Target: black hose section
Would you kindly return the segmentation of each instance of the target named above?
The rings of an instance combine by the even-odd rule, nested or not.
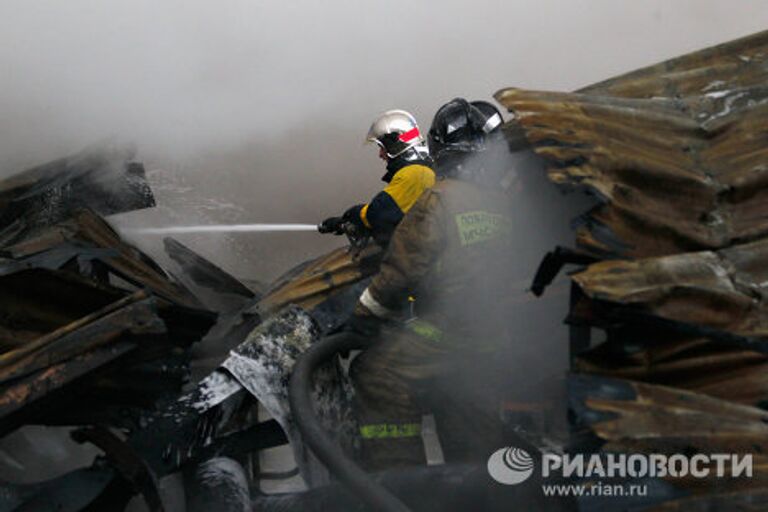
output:
[[[366,345],[364,338],[350,332],[343,332],[323,338],[313,345],[299,357],[291,375],[289,390],[289,401],[296,424],[305,442],[311,450],[336,478],[347,486],[376,512],[410,512],[409,508],[395,496],[366,473],[354,462],[345,455],[341,446],[326,433],[314,411],[311,395],[313,373],[322,364],[330,360],[334,355],[362,348]]]

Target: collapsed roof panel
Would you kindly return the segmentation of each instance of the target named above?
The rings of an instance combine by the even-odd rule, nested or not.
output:
[[[0,436],[24,424],[69,425],[105,425],[124,429],[141,456],[171,471],[212,451],[224,440],[211,437],[243,398],[238,392],[227,404],[228,412],[217,410],[202,414],[193,408],[179,406],[178,414],[153,410],[166,399],[173,400],[188,376],[192,344],[207,333],[217,316],[200,305],[204,303],[225,314],[207,341],[229,348],[246,338],[266,318],[291,303],[307,308],[302,317],[319,334],[338,327],[349,316],[362,283],[374,270],[379,251],[372,246],[359,253],[344,248],[300,266],[279,279],[263,297],[200,256],[177,242],[166,240],[166,250],[183,271],[181,282],[136,248],[124,242],[101,215],[111,210],[105,198],[89,197],[87,202],[68,195],[69,186],[90,171],[72,168],[72,161],[61,161],[37,169],[0,185],[0,198],[8,202],[7,218],[0,215],[0,304],[5,304],[0,321]],[[60,189],[66,193],[52,214],[31,218],[10,215],[20,205]],[[252,450],[286,441],[284,435],[271,435],[266,423],[237,433]],[[208,300],[201,288],[214,295],[234,297],[236,301]],[[160,431],[145,435],[148,418],[161,427]],[[284,372],[274,377],[284,384]],[[191,434],[193,442],[186,444],[186,436]]]
[[[662,386],[587,376],[574,376],[569,381],[569,406],[577,427],[575,439],[577,451],[596,441],[602,444],[603,451],[608,453],[681,454],[725,454],[752,457],[752,475],[748,478],[720,478],[714,470],[697,478],[690,475],[681,478],[661,477],[676,488],[678,492],[649,494],[645,503],[635,501],[626,509],[639,510],[668,510],[661,505],[670,506],[677,501],[694,500],[706,503],[722,493],[732,495],[722,503],[732,503],[748,496],[762,496],[768,483],[768,458],[765,453],[768,430],[768,413],[762,409],[736,404],[699,394]],[[646,509],[647,502],[656,502],[654,506]],[[689,510],[684,507],[669,510]],[[721,508],[706,508],[706,510],[721,510]]]
[[[257,295],[240,281],[213,263],[176,240],[172,238],[164,238],[165,253],[179,266],[180,272],[176,274],[179,280],[189,289],[194,291],[196,296],[211,309],[219,311],[233,311],[242,308],[244,304],[257,298]]]
[[[121,342],[108,347],[104,347],[83,353],[65,361],[51,365],[26,377],[21,378],[2,387],[2,398],[0,398],[0,417],[4,417],[0,425],[0,435],[5,435],[12,429],[25,422],[34,423],[40,422],[50,424],[57,424],[55,417],[59,408],[54,408],[46,413],[24,417],[20,421],[15,418],[8,418],[11,414],[26,408],[28,413],[36,401],[56,391],[78,379],[135,349],[135,345],[127,342]],[[91,407],[92,403],[86,406]]]
[[[167,328],[156,314],[153,302],[143,290],[121,299],[101,309],[9,351],[0,354],[0,384],[23,376],[52,364],[65,361],[81,353],[111,342],[127,331],[135,336],[164,333]]]
[[[557,184],[586,187],[606,203],[591,212],[588,222],[578,230],[579,244],[596,253],[641,257],[704,249],[717,249],[742,241],[754,240],[768,234],[768,208],[763,185],[768,179],[768,151],[764,134],[768,132],[768,88],[733,91],[717,97],[690,98],[685,100],[657,99],[630,99],[580,94],[554,93],[506,89],[496,94],[499,101],[515,113],[535,151],[551,163],[549,177]]]
[[[768,310],[765,303],[766,240],[712,252],[708,251],[636,260],[611,260],[595,264],[571,276],[579,288],[592,302],[580,306],[580,310],[589,310],[593,322],[611,323],[614,332],[609,342],[580,355],[575,366],[585,372],[672,385],[745,404],[763,404],[768,398],[768,330]],[[638,335],[638,328],[647,329]]]
[[[101,215],[154,205],[141,165],[132,161],[133,151],[102,146],[87,149],[80,154],[31,169],[0,183],[0,280],[0,395],[0,432],[7,433],[23,423],[62,424],[109,424],[126,428],[163,396],[178,392],[188,375],[189,346],[200,339],[213,324],[216,314],[202,309],[195,296],[172,278],[148,256],[122,240]]]
[[[626,344],[607,343],[580,354],[576,360],[574,369],[581,373],[653,383],[687,390],[736,403],[753,406],[762,406],[768,393],[768,356],[753,351],[722,346],[706,338],[686,337],[677,340],[665,333],[646,333],[645,344],[641,342],[633,346]]]
[[[768,239],[760,242],[738,246],[713,252],[708,251],[637,260],[615,260],[596,263],[584,271],[574,275],[573,279],[587,295],[593,298],[641,308],[660,317],[685,323],[706,326],[742,336],[764,338],[768,337],[768,308],[764,302],[768,256]]]
[[[43,268],[29,268],[5,275],[0,277],[0,302],[3,306],[0,316],[0,324],[9,331],[21,331],[39,333],[52,331],[103,307],[121,298],[126,292],[91,280],[84,279],[70,272],[60,272]]]
[[[567,94],[503,88],[495,97],[516,115],[506,132],[522,131],[535,152],[549,164],[548,177],[559,186],[586,188],[603,201],[584,216],[575,236],[577,243],[600,262],[572,261],[584,267],[573,274],[570,316],[573,378],[569,389],[576,450],[629,453],[754,453],[756,477],[746,481],[704,482],[674,481],[677,492],[658,499],[652,510],[680,510],[689,502],[703,506],[764,501],[768,460],[764,459],[768,398],[768,316],[765,287],[768,282],[768,44],[768,31],[651,66]],[[603,339],[593,344],[594,328],[603,330]],[[646,509],[635,501],[630,508]]]
[[[742,87],[765,84],[768,79],[768,67],[764,66],[768,58],[768,31],[764,31],[640,69],[582,88],[579,92],[587,94],[641,98],[664,97],[674,98],[738,87]]]
[[[516,115],[512,125],[521,127],[537,153],[550,162],[549,177],[558,184],[587,187],[606,203],[592,211],[578,233],[578,243],[596,253],[637,257],[652,256],[704,249],[717,249],[768,235],[768,193],[764,184],[768,182],[768,70],[768,31],[739,40],[707,49],[624,75],[573,93],[559,93],[506,89],[497,92],[496,99]]]
[[[758,408],[736,404],[710,397],[667,387],[642,383],[588,376],[573,376],[569,381],[571,406],[577,418],[577,425],[586,426],[601,439],[617,447],[623,443],[647,453],[656,450],[660,453],[681,452],[688,446],[696,446],[695,453],[750,453],[757,447],[765,445],[768,428],[768,412]]]
[[[359,253],[346,247],[340,248],[324,256],[302,264],[279,278],[275,282],[259,302],[259,308],[263,311],[274,311],[288,304],[296,304],[306,309],[310,309],[328,299],[330,295],[342,292],[349,286],[375,273],[381,252],[377,246],[370,245]]]
[[[0,226],[4,227],[18,220],[28,227],[49,225],[68,218],[73,211],[80,208],[90,208],[102,215],[109,215],[155,206],[155,201],[146,179],[144,167],[141,163],[134,161],[135,149],[110,144],[100,144],[88,148],[72,156],[54,161],[25,171],[0,182]]]
[[[1,277],[0,299],[5,305],[0,321],[4,353],[0,353],[0,387],[8,402],[0,410],[0,417],[14,412],[14,417],[0,418],[0,430],[6,432],[21,422],[32,421],[48,424],[67,424],[67,419],[76,418],[80,421],[103,420],[105,408],[123,411],[123,420],[130,420],[125,414],[125,406],[141,402],[144,408],[160,396],[177,391],[185,381],[189,369],[174,371],[177,361],[186,366],[188,361],[187,347],[202,337],[212,324],[214,315],[171,303],[145,289],[130,293],[67,271],[39,269],[26,270]],[[85,393],[101,400],[75,400]],[[103,366],[114,361],[115,366],[105,375]],[[43,400],[46,407],[37,407],[35,401]],[[53,393],[61,388],[64,395]],[[146,365],[158,362],[155,368]]]
[[[56,268],[76,257],[82,262],[86,260],[96,260],[121,278],[139,287],[146,287],[158,295],[172,302],[189,307],[199,307],[200,303],[192,294],[178,283],[172,282],[165,271],[150,258],[136,248],[124,242],[106,221],[92,210],[75,210],[69,219],[36,232],[12,245],[0,248],[0,254],[5,254],[15,260],[17,267],[26,265],[35,267]],[[14,265],[6,262],[8,268]]]

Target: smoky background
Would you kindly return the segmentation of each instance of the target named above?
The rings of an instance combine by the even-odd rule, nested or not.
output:
[[[384,169],[375,149],[361,144],[374,115],[391,107],[412,111],[425,132],[439,106],[457,96],[488,100],[501,87],[570,90],[665,59],[766,28],[768,6],[760,0],[724,3],[714,0],[643,1],[589,0],[360,1],[194,0],[68,0],[0,0],[0,179],[37,164],[72,153],[105,137],[136,144],[159,206],[110,218],[118,228],[205,223],[316,223],[370,197],[379,190]],[[515,249],[509,260],[517,277],[510,285],[510,296],[519,297],[514,355],[509,362],[521,398],[539,392],[538,382],[563,370],[567,364],[567,331],[561,323],[567,309],[567,285],[559,280],[541,301],[525,293],[541,256],[557,244],[572,245],[571,219],[589,203],[579,194],[564,195],[546,182],[541,163],[524,152],[509,155],[509,163],[526,176],[513,191]],[[343,244],[343,239],[311,233],[280,234],[184,235],[176,238],[237,277],[266,283],[300,262]],[[0,452],[0,478],[32,480],[56,475],[66,466],[91,463],[91,452],[76,453],[41,433],[4,443]],[[131,237],[127,238],[173,270],[162,249],[162,237]],[[19,465],[31,453],[38,453],[38,460]]]
[[[0,11],[0,176],[71,153],[108,136],[136,144],[160,204],[156,209],[126,214],[112,220],[119,226],[142,226],[205,222],[271,222],[316,223],[374,195],[384,170],[374,148],[362,146],[362,139],[375,114],[393,107],[414,112],[425,132],[437,107],[456,96],[488,100],[501,87],[569,90],[676,55],[763,29],[768,18],[768,7],[760,0],[731,3],[698,0],[619,2],[613,0],[419,1],[394,0],[389,2],[237,0],[212,3],[201,0],[135,0],[128,2],[101,0],[1,0]],[[341,239],[296,233],[284,235],[185,236],[181,240],[235,275],[268,281],[300,261],[341,244]],[[161,240],[157,237],[133,240],[162,259]]]

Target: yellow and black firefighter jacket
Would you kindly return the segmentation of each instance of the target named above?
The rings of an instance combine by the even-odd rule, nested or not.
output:
[[[513,256],[509,197],[493,190],[463,181],[444,179],[425,192],[408,213],[394,232],[378,273],[361,296],[355,312],[361,316],[372,315],[384,319],[398,317],[403,303],[410,294],[416,297],[417,320],[405,324],[424,337],[463,344],[471,337],[474,348],[492,349],[509,336],[508,301]]]
[[[378,244],[385,247],[389,241],[393,231],[426,189],[432,187],[436,180],[431,161],[426,159],[410,160],[399,158],[389,163],[387,167],[387,172],[382,180],[389,184],[368,203],[354,206],[344,214],[344,218],[356,223],[370,231]]]

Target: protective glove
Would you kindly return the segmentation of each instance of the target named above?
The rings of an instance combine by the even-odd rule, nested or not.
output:
[[[342,226],[345,221],[343,217],[331,217],[324,220],[318,227],[318,231],[321,233],[332,233],[338,235],[343,234]]]
[[[342,216],[343,221],[351,222],[361,227],[364,227],[361,217],[361,212],[364,207],[363,203],[351,207],[346,210]]]

